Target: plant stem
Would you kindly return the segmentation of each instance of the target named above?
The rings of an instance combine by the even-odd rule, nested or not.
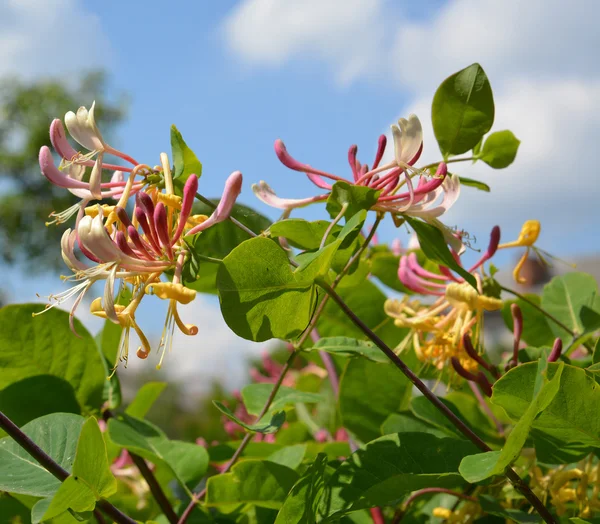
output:
[[[169,501],[156,478],[146,463],[145,459],[133,453],[129,452],[130,457],[147,483],[152,494],[166,517],[171,524],[177,524],[178,518]]]
[[[566,331],[572,336],[575,337],[576,335],[572,330],[551,314],[531,300],[524,295],[518,292],[501,285],[499,285],[500,289],[509,293],[513,295],[527,303],[540,312],[549,319],[553,321],[557,325]]]
[[[476,157],[470,156],[472,157],[457,158],[451,159],[444,161],[446,164],[462,162],[474,160],[476,160]],[[429,164],[420,169],[427,169],[435,167],[437,168],[437,166],[443,161],[437,161],[439,162]]]
[[[480,449],[486,453],[492,449],[442,402],[390,348],[359,318],[353,312],[342,299],[327,283],[320,281],[318,283],[352,321],[355,325],[361,329],[367,336],[402,372],[441,413],[464,435]],[[525,497],[547,523],[555,524],[556,520],[529,487],[511,468],[507,467],[504,472],[513,484]]]
[[[298,351],[294,349],[285,363],[269,396],[257,418],[258,421],[267,413],[276,395],[280,388],[285,377],[297,355]],[[228,472],[237,461],[254,436],[253,433],[246,433],[239,446],[230,460],[224,469],[220,474],[224,474]],[[198,501],[205,496],[207,489],[206,487],[198,493],[194,495],[179,519],[178,524],[184,524],[187,520],[193,509]]]
[[[249,228],[233,217],[229,216],[228,219],[237,227],[247,233],[250,237],[254,237],[259,236],[251,230]],[[217,205],[216,204],[199,193],[196,193],[195,198],[199,200],[213,209],[216,209]]]
[[[70,474],[56,462],[5,415],[0,410],[0,427],[40,464],[50,473],[62,482],[68,478]],[[126,515],[106,500],[99,500],[96,505],[106,514],[119,524],[136,524],[136,521]]]
[[[152,494],[168,520],[172,524],[177,524],[178,518],[167,497],[153,473],[148,466],[144,458],[128,450],[129,455],[148,485]],[[109,418],[114,418],[112,411],[107,409],[103,413],[104,420],[108,422]]]
[[[501,285],[499,285],[500,289],[513,295],[522,300],[530,305],[568,333],[573,337],[573,343],[578,339],[579,335],[573,331],[567,326],[554,316],[521,293]],[[593,349],[587,341],[582,345],[587,349],[590,354],[593,353]],[[569,348],[568,353],[572,352],[574,348]],[[565,356],[569,356],[566,352]]]

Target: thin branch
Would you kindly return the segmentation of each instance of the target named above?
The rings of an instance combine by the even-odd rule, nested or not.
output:
[[[152,494],[163,512],[171,524],[176,524],[178,520],[177,515],[162,488],[153,473],[148,466],[145,460],[140,456],[132,452],[128,451],[129,455],[148,485]],[[109,410],[105,410],[103,414],[104,421],[108,421],[110,418],[114,418],[114,414]]]
[[[288,358],[282,369],[276,382],[269,396],[257,418],[258,421],[266,414],[282,384],[284,378],[291,367],[298,352],[295,348]],[[220,474],[224,474],[228,472],[237,461],[254,436],[253,433],[246,433],[238,448],[224,469]],[[198,493],[194,495],[179,519],[177,524],[185,524],[197,502],[205,496],[207,489],[206,487]]]
[[[382,351],[441,413],[462,433],[480,449],[485,452],[491,451],[491,448],[442,402],[390,348],[359,318],[353,312],[336,292],[326,282],[320,281],[319,284],[351,320]],[[511,468],[507,467],[504,472],[517,490],[521,492],[530,503],[547,523],[555,524],[556,520],[529,487]]]
[[[62,482],[66,480],[71,474],[63,468],[57,463],[4,414],[0,411],[0,427],[24,449],[28,453],[50,473]],[[136,521],[126,515],[106,500],[99,500],[96,505],[117,523],[122,524],[136,524]]]

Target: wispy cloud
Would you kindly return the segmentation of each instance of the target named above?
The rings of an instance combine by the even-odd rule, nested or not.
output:
[[[2,52],[0,58],[0,76],[14,75],[26,78],[50,75],[65,75],[81,69],[95,69],[107,65],[107,58],[110,52],[110,45],[103,32],[99,18],[86,10],[78,0],[55,0],[51,2],[43,0],[7,0],[0,3],[0,48]]]

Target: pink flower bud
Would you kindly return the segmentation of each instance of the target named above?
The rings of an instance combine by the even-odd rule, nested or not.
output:
[[[376,169],[378,167],[381,160],[384,154],[386,147],[387,143],[387,139],[386,135],[381,134],[378,141],[378,146],[375,158],[373,164],[372,169]]]
[[[560,357],[562,352],[563,346],[562,341],[560,338],[556,338],[551,352],[548,357],[547,362],[557,362]]]

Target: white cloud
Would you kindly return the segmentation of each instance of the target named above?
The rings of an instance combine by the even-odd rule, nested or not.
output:
[[[496,119],[493,130],[511,129],[522,142],[516,163],[505,170],[496,171],[480,163],[455,167],[458,173],[488,182],[493,192],[488,195],[466,187],[458,203],[445,218],[446,222],[463,226],[481,235],[499,220],[508,235],[516,233],[521,222],[532,217],[542,219],[545,231],[552,230],[573,247],[585,237],[599,217],[596,206],[600,193],[595,166],[596,138],[600,133],[600,64],[595,55],[600,45],[600,33],[596,28],[600,5],[590,0],[502,0],[450,0],[426,20],[412,21],[384,1],[365,0],[320,2],[273,2],[266,0],[245,0],[230,14],[225,26],[231,49],[254,64],[278,64],[303,56],[327,61],[336,77],[350,64],[371,64],[369,69],[357,67],[349,81],[362,75],[371,81],[391,78],[414,99],[402,113],[417,112],[426,129],[424,161],[434,161],[440,158],[430,124],[431,99],[437,86],[446,76],[476,61],[483,65],[493,86],[496,103]],[[380,36],[362,38],[356,27]]]
[[[280,65],[295,57],[316,58],[332,66],[339,81],[346,82],[372,70],[372,60],[381,46],[383,0],[285,0],[244,0],[232,11],[223,24],[224,35],[231,50],[249,63],[275,66]]]
[[[85,10],[78,0],[7,0],[0,3],[0,48],[2,52],[0,59],[0,75],[16,75],[27,78],[49,75],[64,75],[76,71],[81,68],[91,69],[103,66],[110,47],[107,39],[103,33],[99,18]]]

